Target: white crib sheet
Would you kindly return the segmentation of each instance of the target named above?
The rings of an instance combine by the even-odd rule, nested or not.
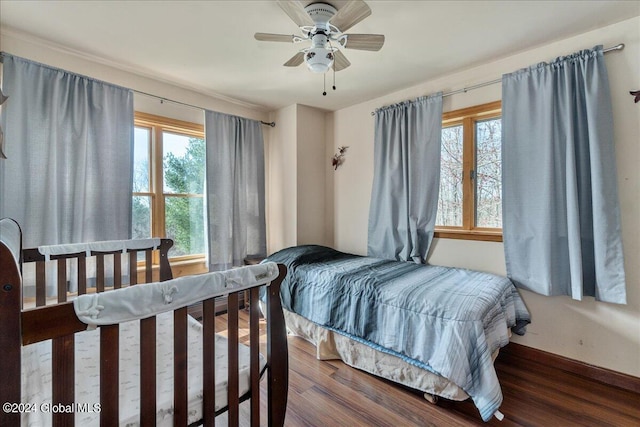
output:
[[[23,347],[22,353],[22,403],[33,405],[34,411],[22,415],[22,426],[51,426],[51,413],[46,412],[51,403],[51,341],[46,341]],[[95,404],[99,404],[99,329],[76,334],[75,341],[76,356],[75,365],[76,393],[74,399],[80,410],[75,416],[75,425],[88,426],[99,426],[99,411],[92,411]],[[120,324],[120,392],[119,401],[121,426],[139,426],[140,399],[139,394],[139,320]],[[173,312],[157,315],[157,426],[173,426]],[[189,424],[202,419],[202,325],[189,316],[188,329],[189,356],[188,361],[188,386]],[[216,334],[215,341],[216,365],[216,386],[215,401],[217,410],[227,405],[227,338]],[[249,347],[239,344],[239,396],[245,395],[250,386]],[[260,372],[264,371],[267,360],[260,354]]]

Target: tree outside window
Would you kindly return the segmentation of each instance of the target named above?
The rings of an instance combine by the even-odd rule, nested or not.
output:
[[[501,241],[502,215],[501,192],[501,107],[500,102],[486,104],[443,114],[440,189],[436,222],[436,237]]]
[[[159,237],[173,238],[174,246],[171,251],[172,258],[183,258],[203,257],[206,250],[205,236],[204,187],[205,155],[205,145],[202,126],[194,124],[136,112],[134,144],[134,178],[132,224],[134,238]]]

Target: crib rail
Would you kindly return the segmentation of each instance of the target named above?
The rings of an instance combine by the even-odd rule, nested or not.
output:
[[[106,277],[113,277],[113,289],[122,288],[122,263],[124,255],[128,257],[129,271],[129,285],[137,285],[139,273],[138,254],[144,252],[144,279],[139,283],[151,283],[154,278],[154,265],[153,260],[154,252],[158,252],[158,282],[173,278],[167,251],[174,245],[172,239],[160,239],[160,245],[156,248],[148,247],[133,249],[127,249],[125,254],[120,251],[99,251],[68,253],[52,255],[48,258],[52,261],[56,261],[56,275],[57,303],[68,301],[69,294],[67,286],[69,278],[67,265],[69,260],[77,261],[77,295],[87,294],[87,259],[94,256],[96,264],[95,289],[97,293],[105,291]],[[35,263],[35,307],[45,306],[47,302],[46,289],[46,276],[47,258],[36,248],[27,248],[22,251],[22,264]],[[113,267],[108,272],[105,266],[105,256],[111,256],[113,260]]]
[[[23,310],[21,303],[21,276],[14,259],[7,247],[0,242],[0,346],[3,350],[4,383],[0,390],[0,401],[20,403],[21,395],[20,355],[21,346],[52,339],[52,405],[74,405],[75,375],[75,334],[82,334],[87,325],[78,320],[72,302],[66,301],[66,277],[61,276],[68,258],[84,259],[85,252],[50,258],[58,260],[58,277],[59,303],[47,305],[44,291],[40,291],[37,307]],[[268,412],[267,417],[269,426],[283,426],[287,400],[288,362],[285,325],[280,302],[280,284],[286,273],[286,268],[278,264],[279,276],[267,287],[267,378]],[[251,397],[251,426],[260,426],[259,318],[258,286],[250,289],[250,395],[239,398],[238,383],[238,310],[228,310],[228,373],[227,407],[230,426],[238,425],[240,401]],[[100,425],[118,425],[119,415],[119,342],[120,326],[116,325],[100,326]],[[157,412],[156,391],[156,316],[140,320],[140,425],[155,425]],[[174,426],[186,426],[188,418],[187,337],[187,306],[173,311],[174,397]],[[215,409],[215,297],[203,301],[203,426],[214,426],[217,413]],[[74,412],[59,411],[52,414],[53,425],[74,425]],[[20,425],[20,413],[1,411],[0,425]],[[38,251],[24,250],[23,262],[44,263],[44,258]],[[240,290],[227,293],[228,307],[238,307]],[[147,261],[145,276],[151,278],[151,250],[145,250]],[[163,259],[172,241],[164,239],[160,249]],[[169,279],[171,271],[161,267],[160,276]],[[131,265],[136,267],[137,253],[130,252]],[[86,286],[80,286],[79,280],[78,293],[87,293]],[[40,273],[41,286],[44,289],[44,273]],[[110,252],[117,260],[120,254]],[[136,277],[132,269],[130,278]],[[105,286],[98,286],[99,293]],[[91,253],[99,257],[107,255]]]
[[[26,345],[49,339],[53,339],[53,404],[72,405],[74,401],[74,333],[82,333],[88,326],[77,319],[71,302],[23,310],[19,319],[22,325],[22,344]],[[286,335],[275,333],[279,330],[284,331],[283,319],[279,319],[280,308],[279,289],[281,278],[286,272],[284,266],[279,266],[280,278],[269,285],[268,313],[271,338],[268,342],[267,358],[270,369],[268,375],[271,379],[269,410],[273,418],[273,425],[283,425],[286,400],[278,397],[286,394],[287,370],[280,367],[284,360],[286,366],[287,355],[282,353],[282,348],[286,349]],[[186,371],[187,349],[187,308],[174,310],[174,425],[187,425],[187,378]],[[141,422],[154,424],[156,415],[155,358],[155,317],[141,320],[141,359],[146,362],[141,364]],[[212,425],[215,417],[215,367],[214,363],[215,299],[211,298],[203,302],[204,352],[204,425]],[[258,329],[259,316],[258,287],[250,289],[251,308],[250,319],[250,341],[251,422],[251,426],[259,426],[259,354]],[[231,309],[228,313],[228,353],[229,363],[228,396],[229,426],[239,424],[238,357],[238,312]],[[100,378],[118,378],[119,333],[118,325],[100,326]],[[101,425],[117,424],[119,411],[118,404],[118,381],[102,381],[100,393]],[[73,425],[74,413],[54,413],[54,425]],[[228,294],[228,303],[231,308],[238,305],[239,291]],[[273,364],[274,359],[281,364]]]

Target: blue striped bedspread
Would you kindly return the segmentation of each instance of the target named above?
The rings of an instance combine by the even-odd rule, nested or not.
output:
[[[323,246],[307,245],[284,249],[270,256],[266,260],[285,264],[289,270],[281,289],[283,307],[319,325],[350,337],[379,350],[397,355],[407,362],[447,378],[461,388],[472,398],[484,421],[489,421],[502,402],[502,394],[491,356],[498,349],[509,342],[509,328],[514,334],[524,335],[530,316],[518,292],[510,280],[504,277],[470,270],[386,260],[343,253]]]

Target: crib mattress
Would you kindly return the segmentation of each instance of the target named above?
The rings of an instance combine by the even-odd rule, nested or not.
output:
[[[51,341],[47,341],[22,347],[22,403],[32,404],[35,411],[22,414],[22,426],[51,426],[51,414],[46,410],[51,403]],[[94,405],[99,403],[99,350],[100,336],[99,329],[76,334],[75,339],[76,358],[75,363],[76,392],[75,399],[77,407],[74,424],[85,426],[99,426],[99,409]],[[139,426],[140,401],[139,384],[140,379],[139,334],[139,321],[134,321],[120,324],[120,392],[119,401],[121,426]],[[157,315],[157,426],[173,426],[173,312]],[[188,403],[189,407],[188,422],[192,423],[202,419],[202,386],[203,369],[201,360],[203,326],[189,316],[188,329]],[[215,391],[215,411],[227,406],[227,339],[221,335],[215,334],[215,352],[216,356],[215,371],[216,386]],[[248,392],[250,387],[249,347],[239,344],[239,397]],[[264,372],[267,360],[260,354],[260,373]]]

